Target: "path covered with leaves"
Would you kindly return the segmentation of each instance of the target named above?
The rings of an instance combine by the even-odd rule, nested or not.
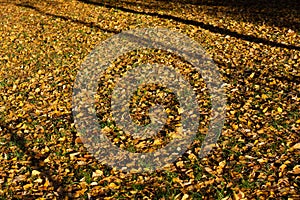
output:
[[[0,196],[5,199],[146,199],[300,199],[300,187],[300,64],[300,6],[298,1],[242,1],[199,1],[189,2],[148,0],[144,1],[122,0],[118,1],[50,0],[6,1],[0,0]],[[187,152],[168,167],[151,173],[124,173],[101,164],[85,149],[74,126],[72,114],[72,91],[75,78],[81,64],[95,46],[104,40],[122,31],[144,27],[159,27],[166,28],[186,34],[201,45],[213,59],[218,67],[226,85],[227,102],[225,124],[218,143],[209,156],[201,159],[197,158],[203,138],[209,122],[209,103],[204,82],[200,75],[192,72],[189,63],[164,51],[144,50],[130,53],[115,61],[109,73],[99,79],[99,90],[97,98],[97,112],[101,124],[114,144],[131,152],[151,152],[166,144],[169,135],[168,131],[160,134],[156,138],[142,142],[121,133],[110,120],[109,103],[114,82],[113,77],[139,64],[148,62],[165,64],[177,67],[190,81],[198,95],[199,103],[202,107],[202,119],[197,137]],[[140,106],[151,97],[151,91],[158,91],[157,87],[147,86],[142,96],[132,103],[133,115],[137,121],[143,123]],[[171,101],[174,97],[170,94],[160,101]],[[155,94],[161,98],[160,91]]]

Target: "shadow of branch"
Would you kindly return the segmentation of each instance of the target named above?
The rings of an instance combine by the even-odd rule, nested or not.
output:
[[[202,22],[200,22],[192,20],[184,19],[179,17],[166,14],[162,14],[154,12],[139,11],[128,8],[126,8],[116,5],[111,4],[87,0],[77,0],[84,3],[85,3],[104,7],[117,9],[125,12],[129,12],[131,13],[152,16],[164,19],[173,20],[185,24],[197,26],[206,30],[208,30],[214,33],[223,34],[221,35],[226,35],[247,41],[257,43],[262,43],[262,44],[271,46],[289,49],[300,50],[300,46],[290,45],[267,40],[267,39],[255,37],[255,36],[248,35],[244,35],[237,32],[222,28]]]
[[[59,15],[54,14],[50,13],[47,13],[42,11],[36,7],[26,3],[22,3],[20,4],[16,4],[14,5],[18,6],[35,10],[35,11],[40,13],[40,14],[52,17],[61,19],[67,21],[69,20],[70,21],[74,23],[75,23],[90,27],[95,28],[108,33],[114,33],[116,34],[120,32],[121,31],[114,30],[104,29],[95,23],[91,22],[87,22],[80,20],[71,18],[71,17]]]

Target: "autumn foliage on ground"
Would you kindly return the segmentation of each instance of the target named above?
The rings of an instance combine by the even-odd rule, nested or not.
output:
[[[299,1],[236,1],[232,0],[216,1],[212,0],[194,1],[168,1],[150,0],[142,1],[124,0],[120,1],[48,0],[8,1],[0,0],[0,182],[0,199],[223,199],[299,199],[300,149],[300,8]],[[115,145],[132,152],[152,151],[166,145],[169,131],[143,143],[122,134],[110,120],[109,105],[113,83],[114,75],[123,73],[131,67],[145,62],[166,64],[179,68],[190,81],[198,95],[199,102],[203,107],[198,135],[187,152],[169,166],[151,173],[125,173],[102,164],[86,150],[76,130],[72,114],[72,95],[74,81],[82,63],[96,45],[108,38],[125,30],[146,27],[158,27],[165,28],[185,34],[200,44],[216,63],[226,86],[226,118],[222,133],[212,152],[202,160],[197,157],[209,122],[209,100],[205,84],[200,74],[194,74],[189,63],[167,52],[146,49],[129,53],[114,62],[111,71],[99,78],[99,87],[97,97],[97,113],[101,124],[110,139]],[[149,99],[158,98],[163,91],[156,87],[146,86],[141,94],[132,100],[133,116],[138,122],[143,111],[138,105],[148,105]],[[161,101],[171,101],[170,105],[177,104],[171,93]],[[154,97],[151,91],[159,90]]]

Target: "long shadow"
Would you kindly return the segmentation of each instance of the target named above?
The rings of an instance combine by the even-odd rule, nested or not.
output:
[[[27,142],[23,133],[17,135],[18,128],[16,128],[16,125],[22,122],[23,119],[19,118],[14,121],[12,121],[8,124],[0,120],[0,127],[2,127],[3,131],[11,135],[8,142],[12,144],[10,145],[16,146],[18,150],[28,157],[29,162],[27,165],[33,170],[37,170],[42,173],[40,175],[43,179],[47,178],[51,185],[54,189],[51,191],[57,192],[60,198],[68,196],[68,192],[65,189],[66,184],[58,178],[52,175],[58,174],[53,168],[46,167],[50,165],[44,161],[47,157],[49,157],[52,152],[50,151],[46,153],[42,154],[38,151],[32,149],[33,145],[29,146],[28,141]],[[56,121],[60,121],[60,119],[67,119],[67,122],[71,124],[74,120],[72,114],[63,114],[52,118],[48,118],[45,120],[52,120],[54,125]],[[71,131],[72,143],[70,144],[75,145],[76,132]],[[32,196],[27,198],[25,196],[21,199],[31,199],[36,196]],[[42,143],[38,143],[39,146]]]
[[[114,34],[120,33],[120,31],[114,30],[104,29],[100,26],[93,22],[86,22],[81,20],[75,19],[70,18],[70,17],[48,13],[44,12],[38,8],[27,3],[20,3],[18,4],[14,4],[17,6],[31,9],[35,10],[35,11],[40,13],[40,14],[52,17],[61,19],[67,21],[69,20],[70,21],[74,23],[75,23],[90,27],[95,28],[108,33],[116,33]]]
[[[41,176],[44,177],[43,179],[47,178],[54,188],[54,191],[58,192],[58,187],[62,189],[57,193],[61,196],[66,195],[65,190],[64,192],[61,181],[57,180],[58,179],[53,178],[53,174],[55,174],[55,172],[51,169],[45,169],[48,164],[43,161],[50,155],[50,152],[43,155],[28,148],[27,143],[23,136],[21,135],[16,134],[16,129],[10,127],[6,125],[1,125],[6,132],[10,134],[10,141],[13,145],[17,147],[19,151],[28,156],[29,160],[28,166],[32,169],[41,172]],[[24,196],[22,199],[29,199]],[[18,122],[12,122],[14,124]],[[32,199],[35,196],[31,196]]]
[[[122,7],[118,5],[111,3],[104,3],[96,1],[84,0],[77,0],[84,3],[89,4],[100,6],[108,8],[112,8],[131,13],[152,16],[164,19],[173,20],[182,23],[197,26],[210,31],[214,33],[218,33],[220,34],[227,35],[240,39],[247,41],[256,43],[260,43],[271,46],[289,49],[300,50],[300,46],[290,45],[276,42],[267,40],[267,39],[255,37],[255,36],[248,35],[244,35],[237,32],[233,31],[223,28],[197,21],[185,19],[179,17],[166,14],[162,14],[154,12],[150,12],[134,10],[129,8]]]
[[[253,23],[266,24],[272,26],[283,27],[292,29],[298,31],[300,30],[300,2],[295,0],[230,0],[148,0],[151,4],[146,4],[143,2],[133,2],[130,0],[120,0],[114,2],[121,2],[125,5],[135,5],[147,9],[154,9],[165,10],[170,3],[181,6],[185,5],[192,6],[203,9],[210,15],[215,15],[217,12],[231,17],[238,20],[241,20]]]
[[[295,30],[296,31],[300,31],[300,21],[299,23],[300,15],[300,2],[293,0],[243,0],[224,0],[220,1],[216,0],[196,0],[192,1],[181,1],[181,3],[186,3],[201,6],[226,7],[220,12],[236,19],[240,19],[249,22],[253,23],[266,24],[272,26],[283,27]],[[170,0],[176,2],[176,0]],[[159,1],[165,1],[161,0]]]

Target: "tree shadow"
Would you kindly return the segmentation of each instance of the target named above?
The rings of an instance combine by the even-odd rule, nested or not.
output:
[[[272,26],[283,27],[292,29],[296,31],[300,31],[300,2],[293,0],[255,0],[257,1],[249,0],[158,0],[138,1],[138,2],[130,0],[83,0],[86,2],[102,3],[105,4],[114,5],[133,6],[142,8],[143,10],[148,9],[159,11],[166,11],[171,8],[175,6],[183,7],[187,5],[188,6],[193,6],[200,9],[205,11],[208,15],[216,15],[216,13],[226,16],[229,16],[237,20],[241,20],[252,23],[257,24],[266,24]]]
[[[224,28],[212,25],[204,22],[187,19],[180,17],[168,14],[162,14],[161,10],[162,11],[167,9],[166,5],[163,4],[164,0],[160,0],[154,1],[149,0],[149,3],[141,2],[136,2],[135,5],[129,0],[123,1],[84,0],[77,0],[84,3],[110,8],[114,8],[126,12],[137,14],[147,15],[169,20],[173,20],[185,24],[194,25],[212,32],[230,36],[247,41],[256,43],[260,43],[271,46],[289,49],[300,50],[300,46],[285,44],[254,36],[250,35],[246,35]],[[278,13],[272,12],[275,7],[268,7],[266,3],[265,6],[259,4],[255,4],[249,0],[245,3],[235,4],[229,2],[234,2],[234,0],[229,1],[222,1],[219,3],[216,1],[196,1],[189,4],[192,4],[214,6],[221,7],[219,8],[205,8],[212,16],[216,11],[221,12],[221,14],[232,16],[236,18],[241,18],[241,20],[254,22],[255,23],[268,23],[275,26],[284,26],[298,30],[299,30],[299,22],[297,22],[298,18],[295,18],[295,21],[288,22],[284,20],[280,21],[278,18]],[[296,16],[298,9],[296,5],[295,8],[285,11],[285,9],[278,9],[285,13],[294,13]],[[257,5],[261,5],[260,9],[255,7]],[[241,15],[245,17],[241,17],[240,13],[244,13]],[[283,16],[285,14],[280,14],[279,16]],[[178,2],[177,0],[172,2]],[[242,10],[248,10],[246,12]],[[293,12],[290,10],[294,10]],[[265,0],[258,0],[263,1]]]
[[[18,152],[20,153],[28,158],[28,162],[27,166],[32,170],[37,170],[41,173],[40,176],[45,180],[46,178],[50,182],[50,186],[54,187],[52,191],[57,193],[61,197],[67,197],[68,193],[65,189],[65,185],[59,178],[54,175],[58,173],[53,168],[49,167],[49,163],[45,163],[45,159],[49,157],[52,152],[51,151],[42,153],[38,150],[34,149],[34,146],[29,146],[29,141],[25,139],[25,133],[17,133],[19,129],[15,126],[24,120],[20,118],[10,122],[8,124],[0,120],[0,126],[2,129],[3,133],[9,134],[10,136],[6,142],[8,144],[16,147]],[[49,118],[48,120],[58,120],[62,118],[67,119],[71,122],[73,119],[73,115],[62,115],[52,119]],[[30,199],[39,197],[39,195],[32,194],[30,197],[22,196],[21,200],[22,199]],[[76,133],[72,133],[72,143],[75,143]],[[14,194],[14,199],[18,199],[19,195]],[[40,143],[37,144],[40,145]]]
[[[254,1],[250,0],[224,0],[220,1],[216,0],[196,0],[187,2],[186,0],[180,2],[183,3],[187,3],[200,6],[209,6],[219,8],[221,8],[220,12],[235,19],[244,21],[256,24],[265,24],[271,26],[283,27],[297,31],[300,31],[300,2],[292,0],[258,0]],[[213,10],[209,13],[213,15]],[[173,1],[174,3],[179,1]]]
[[[170,2],[174,2],[175,6],[184,4],[184,3],[193,5],[204,6],[204,11],[210,15],[216,15],[216,13],[226,16],[232,17],[238,20],[251,22],[257,24],[268,24],[274,26],[290,28],[299,31],[299,18],[300,12],[299,5],[291,0],[287,0],[285,4],[283,0],[278,0],[278,5],[274,1],[276,0],[259,0],[255,2],[248,0],[241,1],[235,0],[219,1],[211,0],[193,1],[189,2],[185,1],[172,0],[165,3],[166,0],[153,0],[138,2],[133,2],[130,0],[78,0],[78,1],[89,4],[110,8],[114,8],[126,12],[151,16],[169,20],[173,20],[182,23],[197,26],[211,32],[226,35],[247,41],[256,43],[260,43],[271,46],[289,49],[300,50],[300,46],[292,45],[269,40],[264,38],[260,38],[252,35],[246,35],[221,27],[220,27],[199,21],[187,19],[169,14],[161,14],[167,12],[170,6]],[[96,28],[105,32],[118,34],[121,31],[106,29],[93,22],[88,22],[72,18],[68,16],[63,16],[45,12],[30,4],[25,2],[26,3],[17,3],[15,5],[32,9],[44,15],[71,21],[72,22],[90,27]]]
[[[28,3],[17,3],[16,6],[32,9],[41,14],[44,15],[52,17],[61,19],[65,21],[69,21],[68,20],[74,23],[80,24],[88,27],[95,28],[108,33],[114,33],[116,34],[120,32],[120,31],[115,30],[105,29],[93,22],[87,22],[80,20],[71,18],[71,17],[60,15],[53,14],[51,13],[47,13],[32,5]]]

